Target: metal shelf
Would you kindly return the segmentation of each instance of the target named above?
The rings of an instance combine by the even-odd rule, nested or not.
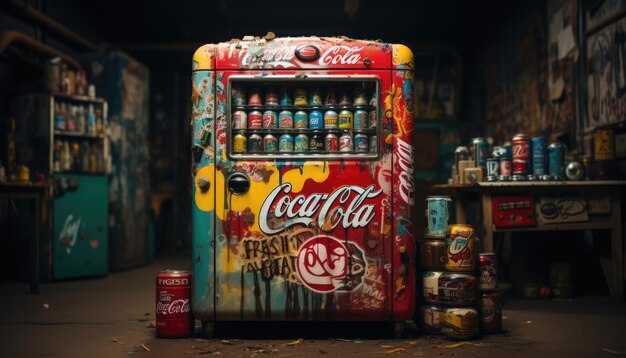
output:
[[[93,134],[77,132],[65,131],[54,131],[54,135],[57,136],[68,137],[80,139],[104,139],[106,135],[102,134]]]
[[[71,101],[79,102],[92,103],[96,103],[103,104],[107,102],[104,98],[92,97],[84,96],[72,95],[60,93],[54,93],[51,95],[55,98]]]

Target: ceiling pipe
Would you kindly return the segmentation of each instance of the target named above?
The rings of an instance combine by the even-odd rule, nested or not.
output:
[[[63,37],[68,40],[84,49],[91,50],[97,49],[96,45],[52,19],[36,9],[18,0],[3,0],[2,2],[3,6],[18,16],[44,28],[49,31]]]
[[[71,67],[77,70],[81,69],[80,63],[72,57],[64,53],[42,43],[22,33],[14,31],[7,31],[0,33],[0,57],[8,47],[15,43],[19,43],[27,47],[51,58],[56,57],[60,58]]]

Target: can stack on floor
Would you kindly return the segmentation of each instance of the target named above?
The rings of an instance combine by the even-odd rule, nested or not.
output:
[[[467,339],[478,335],[480,324],[485,334],[501,331],[501,313],[499,295],[495,290],[497,286],[497,267],[494,254],[481,254],[480,281],[477,280],[476,274],[478,258],[477,253],[477,241],[472,227],[464,224],[452,224],[453,212],[452,200],[446,196],[431,196],[426,198],[426,215],[428,223],[424,237],[420,244],[420,261],[423,272],[423,296],[425,303],[420,306],[420,324],[423,332],[432,334],[441,333],[453,339]],[[477,288],[482,289],[478,295]]]
[[[427,226],[424,238],[420,243],[420,262],[423,273],[423,296],[424,304],[420,306],[419,311],[420,318],[419,321],[421,329],[424,333],[436,334],[441,332],[439,316],[441,312],[445,312],[445,308],[439,298],[439,292],[438,285],[439,279],[443,273],[447,260],[445,239],[447,226],[453,215],[451,198],[444,196],[432,196],[426,198],[426,210]]]
[[[491,333],[497,333],[502,331],[502,317],[500,295],[497,290],[498,276],[498,267],[496,253],[479,253],[479,285],[478,287],[480,292],[479,296],[478,307],[481,319],[481,331],[486,334]]]
[[[476,336],[479,330],[479,319],[477,310],[474,308],[476,304],[476,294],[477,283],[475,274],[476,266],[476,241],[473,227],[463,224],[449,224],[446,231],[446,255],[447,259],[444,272],[439,279],[439,293],[440,299],[447,307],[445,311],[440,313],[440,320],[441,332],[452,339],[467,339]]]

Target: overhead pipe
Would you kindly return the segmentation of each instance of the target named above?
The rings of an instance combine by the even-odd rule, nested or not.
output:
[[[58,57],[60,58],[71,67],[77,70],[81,69],[80,63],[72,57],[64,53],[42,43],[31,37],[16,31],[5,31],[0,34],[0,57],[6,49],[14,43],[19,43],[42,54],[52,57]]]
[[[31,21],[35,24],[40,26],[67,39],[85,49],[92,50],[98,49],[96,45],[52,19],[36,9],[21,1],[17,0],[3,0],[2,3],[7,10],[12,10],[17,15]]]

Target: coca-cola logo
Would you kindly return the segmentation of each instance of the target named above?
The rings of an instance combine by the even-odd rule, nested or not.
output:
[[[382,193],[381,189],[375,191],[374,184],[364,188],[354,185],[345,185],[328,194],[316,193],[306,196],[302,194],[293,197],[289,196],[293,186],[289,183],[284,183],[273,190],[265,200],[261,208],[259,224],[261,231],[267,234],[275,234],[293,225],[308,225],[314,221],[316,214],[318,227],[323,230],[330,232],[340,225],[345,229],[366,227],[374,217],[375,204],[365,204],[365,200],[375,198]],[[279,219],[283,218],[288,220],[278,220],[278,226],[272,226],[268,220],[271,218]]]
[[[414,206],[414,186],[415,188],[414,179],[413,150],[412,146],[401,139],[397,137],[397,149],[396,158],[401,170],[399,174],[399,189],[400,195],[404,202],[410,206]]]
[[[333,237],[321,235],[310,239],[301,246],[296,257],[296,265],[300,281],[311,290],[322,293],[342,290],[351,291],[361,284],[367,267],[363,252],[355,243],[343,242]]]
[[[241,65],[245,67],[261,67],[286,68],[295,67],[295,65],[291,63],[295,55],[296,46],[267,46],[262,49],[262,51],[251,51],[249,47],[244,51],[237,51],[236,46],[231,45],[228,55],[228,58],[233,58],[234,53],[238,53],[240,57],[243,55],[241,59]]]
[[[353,65],[358,64],[361,60],[361,55],[358,53],[365,48],[364,47],[354,46],[332,46],[322,53],[318,62],[320,65],[324,66],[341,64],[342,65]]]
[[[527,142],[520,142],[513,145],[512,150],[514,158],[515,157],[527,157],[529,153],[529,143]]]
[[[161,302],[157,302],[157,314],[162,314],[164,315],[185,313],[190,311],[190,304],[189,299],[178,299],[167,303]]]
[[[187,278],[159,278],[158,280],[158,284],[160,285],[173,286],[182,286],[189,285],[189,279]]]

